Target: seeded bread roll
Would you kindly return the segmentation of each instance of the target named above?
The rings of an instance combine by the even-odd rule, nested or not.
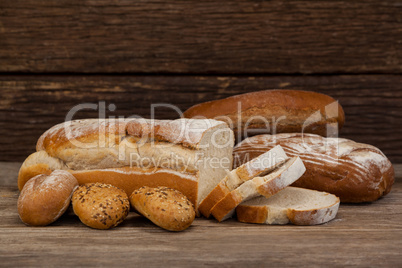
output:
[[[151,188],[145,186],[133,192],[130,198],[131,205],[141,214],[160,227],[170,231],[181,231],[186,229],[193,223],[195,216],[195,211],[193,205],[184,194],[178,191],[170,188],[164,187]]]
[[[38,226],[45,226],[57,220],[67,209],[70,203],[72,193],[78,185],[77,179],[68,172],[61,170],[55,170],[50,175],[42,174],[36,176],[30,179],[24,186],[18,199],[18,211],[20,219],[27,225]]]
[[[72,199],[72,204],[74,212],[85,225],[97,229],[107,229],[115,227],[123,221],[128,215],[130,208],[128,197],[124,191],[116,187],[109,184],[95,183],[80,185],[74,192]]]

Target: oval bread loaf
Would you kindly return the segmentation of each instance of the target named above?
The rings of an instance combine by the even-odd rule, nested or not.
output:
[[[198,205],[225,175],[227,170],[231,170],[234,140],[233,132],[224,122],[215,120],[197,120],[180,118],[175,120],[152,120],[141,118],[130,118],[106,119],[98,118],[67,121],[52,127],[41,136],[37,143],[37,151],[26,159],[20,170],[18,178],[18,186],[20,190],[27,180],[37,174],[50,173],[54,168],[68,170],[78,181],[80,185],[97,182],[111,184],[125,190],[128,196],[135,190],[145,185],[151,187],[165,186],[179,190],[191,200],[197,211]]]
[[[248,138],[237,145],[234,150],[234,165],[235,167],[254,158],[280,144],[288,156],[299,156],[303,161],[306,167],[306,171],[300,179],[293,184],[293,186],[328,192],[338,196],[342,202],[353,202],[353,203],[374,201],[390,192],[392,186],[394,182],[394,170],[392,164],[382,152],[376,147],[366,144],[358,143],[351,140],[340,138],[325,138],[318,135],[297,133],[289,134],[284,133],[275,135],[261,135]]]
[[[97,183],[91,183],[79,186],[74,192],[72,199],[72,204],[74,212],[85,225],[97,229],[108,229],[116,226],[122,222],[128,215],[130,208],[128,197],[124,191],[116,187],[109,184]]]
[[[238,142],[241,137],[247,137],[252,135],[261,134],[292,133],[297,132],[312,133],[324,136],[334,135],[343,126],[345,118],[343,109],[336,100],[329,96],[314,92],[294,90],[267,90],[261,91],[232,96],[224,99],[211,101],[195,105],[184,112],[184,117],[189,118],[207,118],[221,120],[227,122],[234,132]]]
[[[67,209],[70,203],[71,197],[74,190],[78,185],[77,179],[68,172],[61,170],[55,170],[50,175],[42,174],[35,176],[26,182],[22,190],[18,199],[18,211],[20,219],[26,224],[34,226],[45,226],[57,220]]]
[[[147,218],[160,227],[170,231],[181,231],[186,229],[193,223],[195,216],[195,211],[193,205],[184,194],[171,188],[163,187],[152,188],[145,186],[139,189],[134,191],[130,197],[131,204],[139,213]]]

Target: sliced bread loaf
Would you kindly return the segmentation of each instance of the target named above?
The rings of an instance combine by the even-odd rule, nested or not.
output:
[[[278,145],[267,152],[242,165],[228,173],[226,177],[220,181],[220,182],[202,201],[199,206],[199,210],[207,219],[211,213],[211,209],[221,200],[232,191],[239,187],[243,183],[257,176],[263,176],[273,170],[279,165],[285,162],[288,158],[282,147]]]
[[[211,211],[212,215],[219,221],[222,221],[231,217],[234,213],[235,208],[241,203],[258,196],[270,197],[283,189],[301,177],[305,170],[304,164],[299,157],[293,157],[285,162],[285,163],[267,175],[262,177],[256,177],[245,182],[227,195],[214,206]]]
[[[339,207],[339,198],[332,194],[318,191],[294,187],[288,187],[269,198],[261,197],[257,197],[241,204],[236,209],[237,219],[241,222],[267,224],[286,224],[290,222],[296,225],[313,225],[325,223],[335,218]]]
[[[19,190],[32,177],[42,173],[49,174],[55,169],[67,170],[75,176],[80,185],[95,182],[110,184],[122,189],[129,195],[135,190],[143,186],[154,187],[163,186],[176,189],[186,195],[194,205],[198,215],[198,205],[226,175],[226,171],[232,168],[232,155],[234,140],[233,132],[225,122],[207,119],[150,120],[141,118],[122,118],[120,119],[85,119],[64,122],[51,128],[40,137],[37,144],[37,152],[28,157],[20,169],[18,180]]]

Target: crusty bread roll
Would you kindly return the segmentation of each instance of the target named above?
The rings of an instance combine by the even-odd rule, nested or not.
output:
[[[288,158],[286,154],[280,146],[276,146],[276,147],[244,164],[228,173],[226,177],[219,182],[219,183],[207,196],[199,205],[199,211],[207,218],[210,216],[212,208],[221,200],[232,191],[234,190],[247,180],[250,180],[257,176],[263,176],[274,170],[279,165],[284,163]]]
[[[51,172],[55,167],[67,170],[75,176],[80,184],[100,182],[114,185],[124,190],[129,196],[134,190],[144,186],[154,187],[164,186],[176,189],[185,194],[194,204],[197,210],[199,203],[216,185],[232,167],[232,155],[234,140],[233,133],[226,123],[220,121],[205,119],[152,120],[140,119],[87,119],[66,122],[55,126],[44,133],[39,139],[37,145],[37,152],[28,157],[20,169],[18,183],[20,190],[32,174]]]
[[[290,133],[297,132],[312,133],[324,136],[334,135],[342,128],[345,118],[343,109],[332,97],[322,94],[314,92],[291,90],[267,90],[232,96],[224,99],[211,101],[195,105],[184,112],[184,117],[189,118],[209,118],[226,121],[233,130],[238,142],[243,137],[248,137],[253,135],[262,134]]]
[[[165,187],[160,187],[152,188],[144,186],[139,189],[134,191],[130,197],[130,203],[139,213],[147,218],[160,227],[170,231],[182,231],[188,228],[194,220],[195,216],[195,212],[193,206],[186,196],[177,190]]]
[[[130,206],[127,194],[121,189],[109,184],[97,183],[93,183],[89,184],[85,184],[78,187],[74,192],[72,198],[72,205],[74,213],[78,216],[82,223],[92,228],[99,229],[109,229],[117,226],[126,218],[130,210]]]
[[[234,167],[238,166],[252,159],[278,145],[282,146],[288,156],[299,156],[303,161],[306,167],[306,172],[293,186],[328,192],[338,196],[342,202],[353,202],[353,203],[374,201],[390,192],[392,186],[394,182],[394,170],[392,164],[382,152],[376,147],[341,138],[325,138],[318,135],[297,133],[291,134],[282,134],[273,135],[261,135],[248,138],[243,141],[234,148]]]
[[[286,224],[290,222],[296,225],[313,225],[325,223],[335,218],[339,207],[339,198],[334,195],[328,193],[293,187],[288,187],[269,198],[261,197],[257,197],[241,204],[236,209],[236,213],[238,221],[248,223],[271,224]]]
[[[44,151],[39,151],[30,155],[24,162],[21,167],[19,171],[18,180],[18,187],[21,191],[27,181],[32,178],[38,175],[43,174],[49,175],[55,170],[64,170],[68,169],[66,165],[60,160],[56,158],[49,157],[49,155]]]
[[[49,175],[42,174],[34,177],[25,184],[18,199],[18,211],[20,219],[27,225],[38,226],[45,226],[57,220],[67,209],[70,203],[71,197],[74,190],[78,185],[77,179],[68,172],[61,170],[55,170]]]
[[[241,203],[258,196],[270,197],[280,191],[300,178],[305,171],[305,167],[299,157],[294,157],[289,159],[282,165],[269,174],[262,177],[255,177],[252,179],[246,181],[234,190],[229,193],[214,206],[211,211],[212,214],[219,222],[227,219],[233,216],[235,208]]]

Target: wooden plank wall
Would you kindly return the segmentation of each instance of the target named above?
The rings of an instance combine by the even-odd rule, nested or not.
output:
[[[395,163],[402,163],[402,1],[278,1],[242,1],[238,0],[226,1],[117,1],[51,0],[0,1],[0,137],[0,161],[21,161],[34,150],[35,143],[40,134],[52,125],[63,121],[68,110],[81,103],[97,103],[101,101],[117,106],[115,110],[106,114],[129,116],[134,114],[149,117],[151,103],[159,102],[171,103],[183,110],[196,103],[252,91],[278,88],[310,90],[328,94],[339,100],[346,112],[346,123],[340,135],[377,146]],[[178,115],[172,110],[157,110],[159,118],[174,118]],[[78,113],[76,118],[97,116],[97,111],[85,110]]]

